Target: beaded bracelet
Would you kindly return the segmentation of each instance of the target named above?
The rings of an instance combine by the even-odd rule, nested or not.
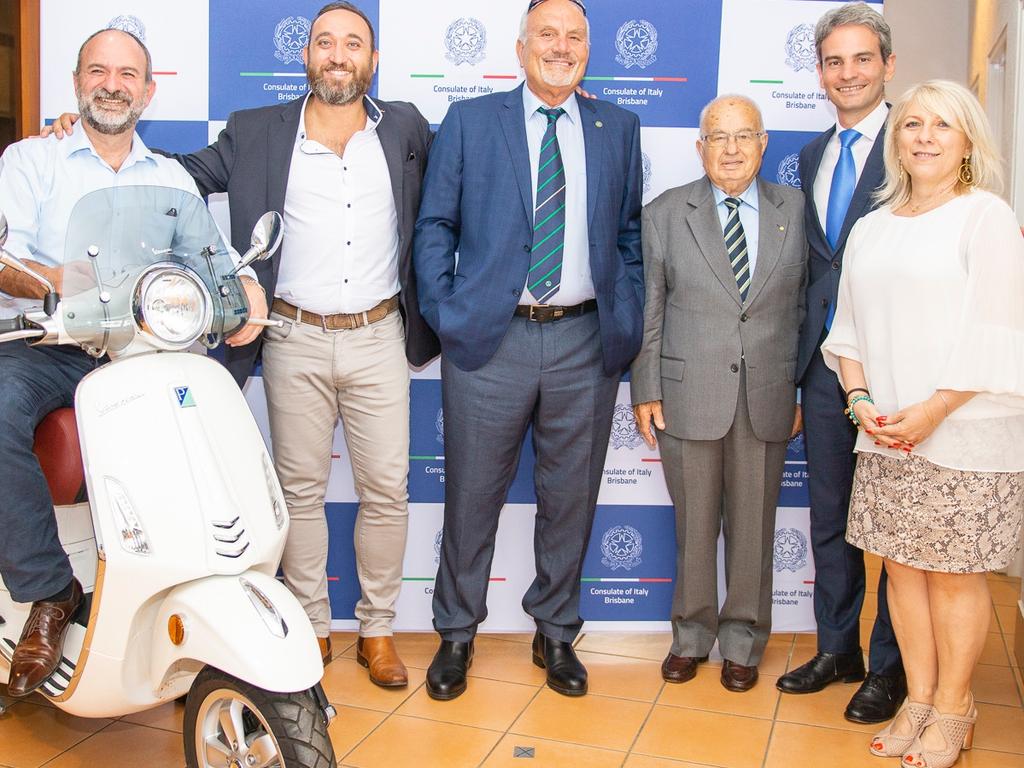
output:
[[[859,392],[863,393],[870,396],[869,389],[857,387],[859,388],[853,388],[845,392],[847,399],[853,394]]]
[[[859,402],[864,401],[874,404],[873,399],[868,395],[859,395],[853,398],[844,412],[857,429],[861,429],[862,425],[854,410],[854,406]]]

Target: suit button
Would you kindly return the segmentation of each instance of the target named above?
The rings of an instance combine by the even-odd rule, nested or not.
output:
[[[829,301],[827,298],[823,298],[822,300],[821,298],[821,306],[826,309],[829,305]]]
[[[839,270],[841,265],[839,261],[833,261],[831,266],[833,270]]]
[[[740,317],[740,321],[745,323],[746,322],[747,322],[749,318],[747,314],[743,313]]]
[[[736,374],[739,370],[739,366],[735,363],[730,366],[730,371]]]
[[[529,245],[523,245],[523,250],[527,252],[528,252],[531,250],[531,246]]]
[[[517,297],[520,296],[520,292],[521,293],[519,289],[513,289],[512,292],[513,295]]]

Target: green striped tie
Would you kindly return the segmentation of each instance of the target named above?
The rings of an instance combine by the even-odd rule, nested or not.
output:
[[[566,113],[563,108],[552,109],[540,108],[539,112],[547,117],[548,125],[541,143],[538,167],[533,245],[527,283],[528,289],[539,304],[544,304],[557,292],[560,286],[564,247],[564,234],[566,222],[566,184],[565,173],[556,133],[557,120]]]
[[[739,213],[740,199],[728,197],[723,201],[729,210],[729,214],[724,227],[725,244],[735,279],[742,299],[745,303],[751,283],[751,275],[747,243]]]

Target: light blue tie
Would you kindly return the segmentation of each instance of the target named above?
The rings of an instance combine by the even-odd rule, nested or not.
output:
[[[829,196],[826,218],[826,237],[832,249],[836,248],[857,183],[856,170],[852,149],[853,144],[863,136],[855,129],[847,129],[839,133],[841,145],[840,155],[833,174]],[[825,326],[829,330],[835,315],[835,302],[831,302]]]

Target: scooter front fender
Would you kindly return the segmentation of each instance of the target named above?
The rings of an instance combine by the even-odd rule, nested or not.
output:
[[[307,616],[294,596],[277,580],[257,571],[248,571],[238,576],[210,576],[174,588],[162,602],[153,630],[152,683],[156,691],[171,683],[180,674],[195,674],[198,666],[209,665],[270,692],[289,693],[310,689],[321,680],[323,667],[315,634]]]

